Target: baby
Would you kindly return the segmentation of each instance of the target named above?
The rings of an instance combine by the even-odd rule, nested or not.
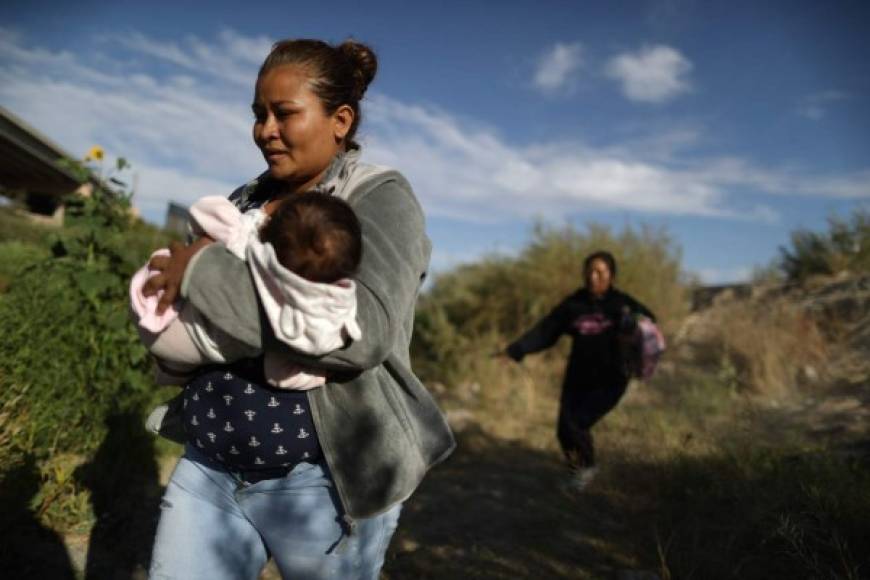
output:
[[[305,193],[292,196],[281,202],[271,218],[259,209],[243,214],[229,201],[221,197],[204,197],[191,206],[191,227],[195,235],[206,235],[224,243],[229,251],[247,261],[265,312],[276,338],[298,351],[313,355],[325,354],[362,337],[356,318],[355,284],[350,278],[360,265],[362,248],[360,225],[351,207],[339,198],[319,193]],[[227,363],[264,354],[264,370],[267,381],[274,386],[289,389],[308,389],[325,384],[325,374],[309,369],[304,369],[271,351],[262,352],[242,343],[210,322],[189,303],[178,303],[159,316],[156,311],[158,296],[144,297],[141,289],[153,273],[146,265],[133,276],[130,289],[132,309],[136,317],[143,342],[157,359],[165,382],[182,382],[188,373],[202,365]],[[167,255],[168,250],[159,250],[155,254]]]

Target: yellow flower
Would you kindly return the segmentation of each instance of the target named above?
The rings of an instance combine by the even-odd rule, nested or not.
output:
[[[86,161],[91,159],[101,161],[104,156],[104,151],[101,146],[96,145],[91,147],[85,157]]]

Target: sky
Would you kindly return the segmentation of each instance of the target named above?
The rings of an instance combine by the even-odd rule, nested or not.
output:
[[[528,244],[534,223],[665,228],[682,250],[684,270],[709,283],[738,282],[776,258],[795,228],[824,229],[828,218],[870,203],[870,2],[854,0],[711,3],[693,0],[579,1],[311,2],[49,2],[33,1],[0,4],[0,104],[76,157],[97,145],[133,164],[125,178],[135,185],[134,203],[146,220],[162,225],[168,201],[189,204],[202,195],[225,195],[266,168],[251,138],[251,102],[257,69],[275,40],[306,37],[338,42],[350,36],[371,45],[379,56],[379,71],[365,98],[359,135],[366,161],[394,166],[408,177],[425,209],[436,272],[495,253],[512,256]]]

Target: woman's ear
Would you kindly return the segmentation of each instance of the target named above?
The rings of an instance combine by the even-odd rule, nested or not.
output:
[[[355,116],[353,109],[348,105],[342,105],[332,114],[334,138],[338,144],[343,141],[350,130],[354,120]]]

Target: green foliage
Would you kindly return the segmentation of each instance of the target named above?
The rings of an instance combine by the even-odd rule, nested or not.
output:
[[[685,314],[687,308],[685,290],[680,278],[680,252],[666,232],[645,227],[638,229],[628,227],[617,233],[604,226],[591,225],[581,232],[569,226],[559,228],[538,224],[533,231],[532,242],[516,257],[493,256],[476,263],[460,266],[437,277],[418,305],[412,353],[415,369],[428,380],[452,384],[475,378],[470,375],[473,359],[486,356],[516,337],[553,308],[568,294],[582,285],[582,264],[585,257],[594,251],[604,249],[614,253],[618,266],[616,285],[649,306],[666,325],[675,322]]]
[[[14,207],[6,206],[8,207],[0,207],[0,242],[13,241],[38,245],[46,245],[48,236],[56,229],[52,226],[35,223],[17,214]]]
[[[31,243],[15,241],[8,241],[6,242],[0,242],[0,294],[6,289],[14,276],[27,267],[42,260],[47,259],[50,255],[49,250],[43,246]]]
[[[100,182],[89,197],[73,197],[68,200],[68,226],[51,238],[52,257],[34,263],[18,273],[0,301],[0,325],[4,330],[4,339],[0,345],[0,468],[13,454],[26,453],[44,460],[58,453],[86,454],[97,447],[105,433],[104,418],[112,413],[132,411],[142,414],[146,402],[153,398],[149,361],[128,316],[128,284],[130,276],[145,260],[160,236],[157,230],[134,219],[130,212],[130,195],[119,180],[111,176],[110,185]],[[86,169],[73,164],[85,178]]]
[[[836,216],[830,218],[827,232],[814,232],[802,229],[792,232],[790,248],[780,247],[781,257],[780,267],[789,280],[799,282],[815,275],[831,275],[846,271],[853,272],[870,272],[870,210],[858,208],[847,219]]]

